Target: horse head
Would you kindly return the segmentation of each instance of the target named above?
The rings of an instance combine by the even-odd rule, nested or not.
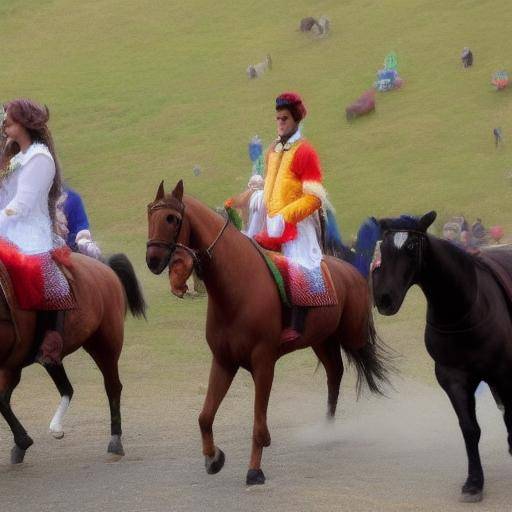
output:
[[[149,269],[156,274],[160,274],[168,264],[184,231],[184,211],[185,207],[183,201],[183,183],[181,179],[174,189],[171,194],[166,194],[164,190],[164,181],[160,183],[155,199],[148,206],[148,238],[146,256],[146,262]]]
[[[379,219],[382,235],[382,240],[380,246],[380,255],[374,265],[372,276],[373,291],[375,303],[380,313],[386,315],[392,315],[398,312],[408,290],[413,284],[417,283],[425,256],[425,252],[428,241],[426,231],[436,218],[436,212],[432,211],[419,218],[407,216],[391,219]]]

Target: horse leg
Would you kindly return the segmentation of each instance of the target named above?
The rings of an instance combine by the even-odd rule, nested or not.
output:
[[[23,462],[26,450],[33,444],[33,440],[28,435],[26,431],[12,411],[10,404],[11,394],[20,381],[21,375],[21,369],[13,371],[2,370],[0,373],[0,412],[10,427],[14,437],[15,446],[11,449],[11,464],[15,464]]]
[[[122,434],[121,421],[120,402],[122,387],[119,377],[118,368],[118,361],[122,342],[113,345],[107,341],[112,339],[112,332],[108,338],[100,337],[95,338],[94,343],[84,347],[96,363],[102,374],[104,379],[104,384],[109,402],[111,421],[111,439],[108,446],[107,452],[120,456],[125,455],[121,439]]]
[[[49,430],[52,436],[57,439],[64,437],[64,431],[62,425],[63,418],[68,408],[73,395],[73,388],[69,380],[62,364],[58,365],[44,365],[44,367],[54,382],[61,396],[61,399],[58,407],[50,423]]]
[[[468,460],[468,477],[462,488],[461,501],[468,502],[481,501],[484,482],[484,476],[478,447],[481,431],[477,421],[475,407],[475,398],[474,394],[479,383],[479,379],[475,379],[467,373],[454,368],[449,368],[436,364],[435,371],[438,382],[447,394],[458,417],[459,423],[465,442]]]
[[[508,381],[508,374],[506,378],[502,380],[495,386],[489,386],[496,401],[498,404],[498,399],[502,407],[499,407],[503,412],[504,421],[507,429],[509,452],[512,456],[512,387]]]
[[[333,339],[329,339],[320,345],[312,348],[325,369],[327,378],[328,393],[327,416],[327,420],[333,420],[335,415],[339,395],[340,385],[344,371],[339,342]]]
[[[225,455],[214,443],[212,427],[216,413],[230,386],[237,371],[237,368],[231,368],[221,365],[213,356],[211,367],[207,392],[202,410],[198,419],[201,433],[203,449],[203,454],[205,457],[205,467],[208,474],[214,474],[219,472],[223,467],[225,460]]]
[[[267,424],[267,413],[268,403],[273,381],[274,371],[274,361],[264,360],[253,366],[252,374],[255,385],[254,421],[252,447],[249,469],[247,474],[246,481],[246,485],[265,484],[265,476],[261,468],[261,463],[263,448],[270,446],[271,438]]]

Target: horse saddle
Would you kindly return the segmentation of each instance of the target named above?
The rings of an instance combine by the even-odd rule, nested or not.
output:
[[[329,269],[325,261],[321,261],[320,268],[308,269],[293,262],[288,258],[279,253],[262,249],[256,242],[251,240],[265,261],[275,282],[279,292],[282,303],[286,306],[314,307],[327,306],[333,306],[338,304],[337,296]]]
[[[505,295],[508,304],[512,311],[512,249],[488,249],[480,252],[478,256],[480,260],[498,282]]]
[[[0,261],[2,265],[2,279],[5,285],[9,284],[8,288],[16,308],[24,310],[51,311],[67,310],[76,308],[76,303],[70,282],[68,269],[71,267],[70,250],[66,247],[39,254],[29,255],[21,253],[17,247],[6,241],[0,239]]]
[[[25,364],[32,363],[39,349],[44,333],[40,329],[46,329],[45,325],[48,321],[48,313],[41,310],[52,311],[61,311],[75,308],[76,304],[72,288],[73,278],[68,268],[63,265],[59,271],[63,274],[57,278],[60,280],[66,279],[68,293],[63,296],[59,293],[55,297],[51,296],[51,285],[49,286],[50,290],[45,296],[49,297],[42,306],[48,306],[44,308],[22,308],[17,294],[21,292],[15,288],[12,278],[6,266],[0,259],[0,322],[10,322],[13,327],[16,340],[15,348],[11,354],[14,359],[20,359]]]
[[[25,361],[28,355],[26,352],[29,350],[35,333],[37,322],[35,312],[22,310],[18,308],[12,281],[4,264],[0,260],[0,322],[8,322],[12,324],[16,340],[15,347],[11,353],[10,358],[17,360]]]

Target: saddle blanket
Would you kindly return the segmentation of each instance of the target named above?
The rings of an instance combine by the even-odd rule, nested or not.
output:
[[[17,307],[26,310],[67,310],[76,308],[75,299],[68,281],[58,265],[70,268],[71,264],[70,256],[71,252],[68,247],[59,248],[46,253],[31,255],[24,254],[19,251],[18,247],[6,240],[0,238],[0,259],[8,274],[7,278],[11,281]]]
[[[321,266],[313,269],[309,269],[295,263],[288,258],[279,253],[270,251],[264,251],[265,258],[280,290],[282,301],[287,305],[307,307],[333,306],[338,304],[336,293],[329,270],[325,261],[321,261]],[[283,288],[285,293],[285,297],[283,297]],[[271,268],[271,263],[275,268]],[[277,268],[278,274],[275,271]]]

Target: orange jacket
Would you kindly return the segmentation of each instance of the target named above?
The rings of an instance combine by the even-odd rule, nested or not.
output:
[[[275,144],[268,150],[264,191],[264,199],[268,214],[272,217],[281,213],[286,223],[295,225],[319,209],[325,196],[325,191],[322,185],[322,173],[318,156],[313,147],[305,139],[299,139],[287,150],[275,152]]]

